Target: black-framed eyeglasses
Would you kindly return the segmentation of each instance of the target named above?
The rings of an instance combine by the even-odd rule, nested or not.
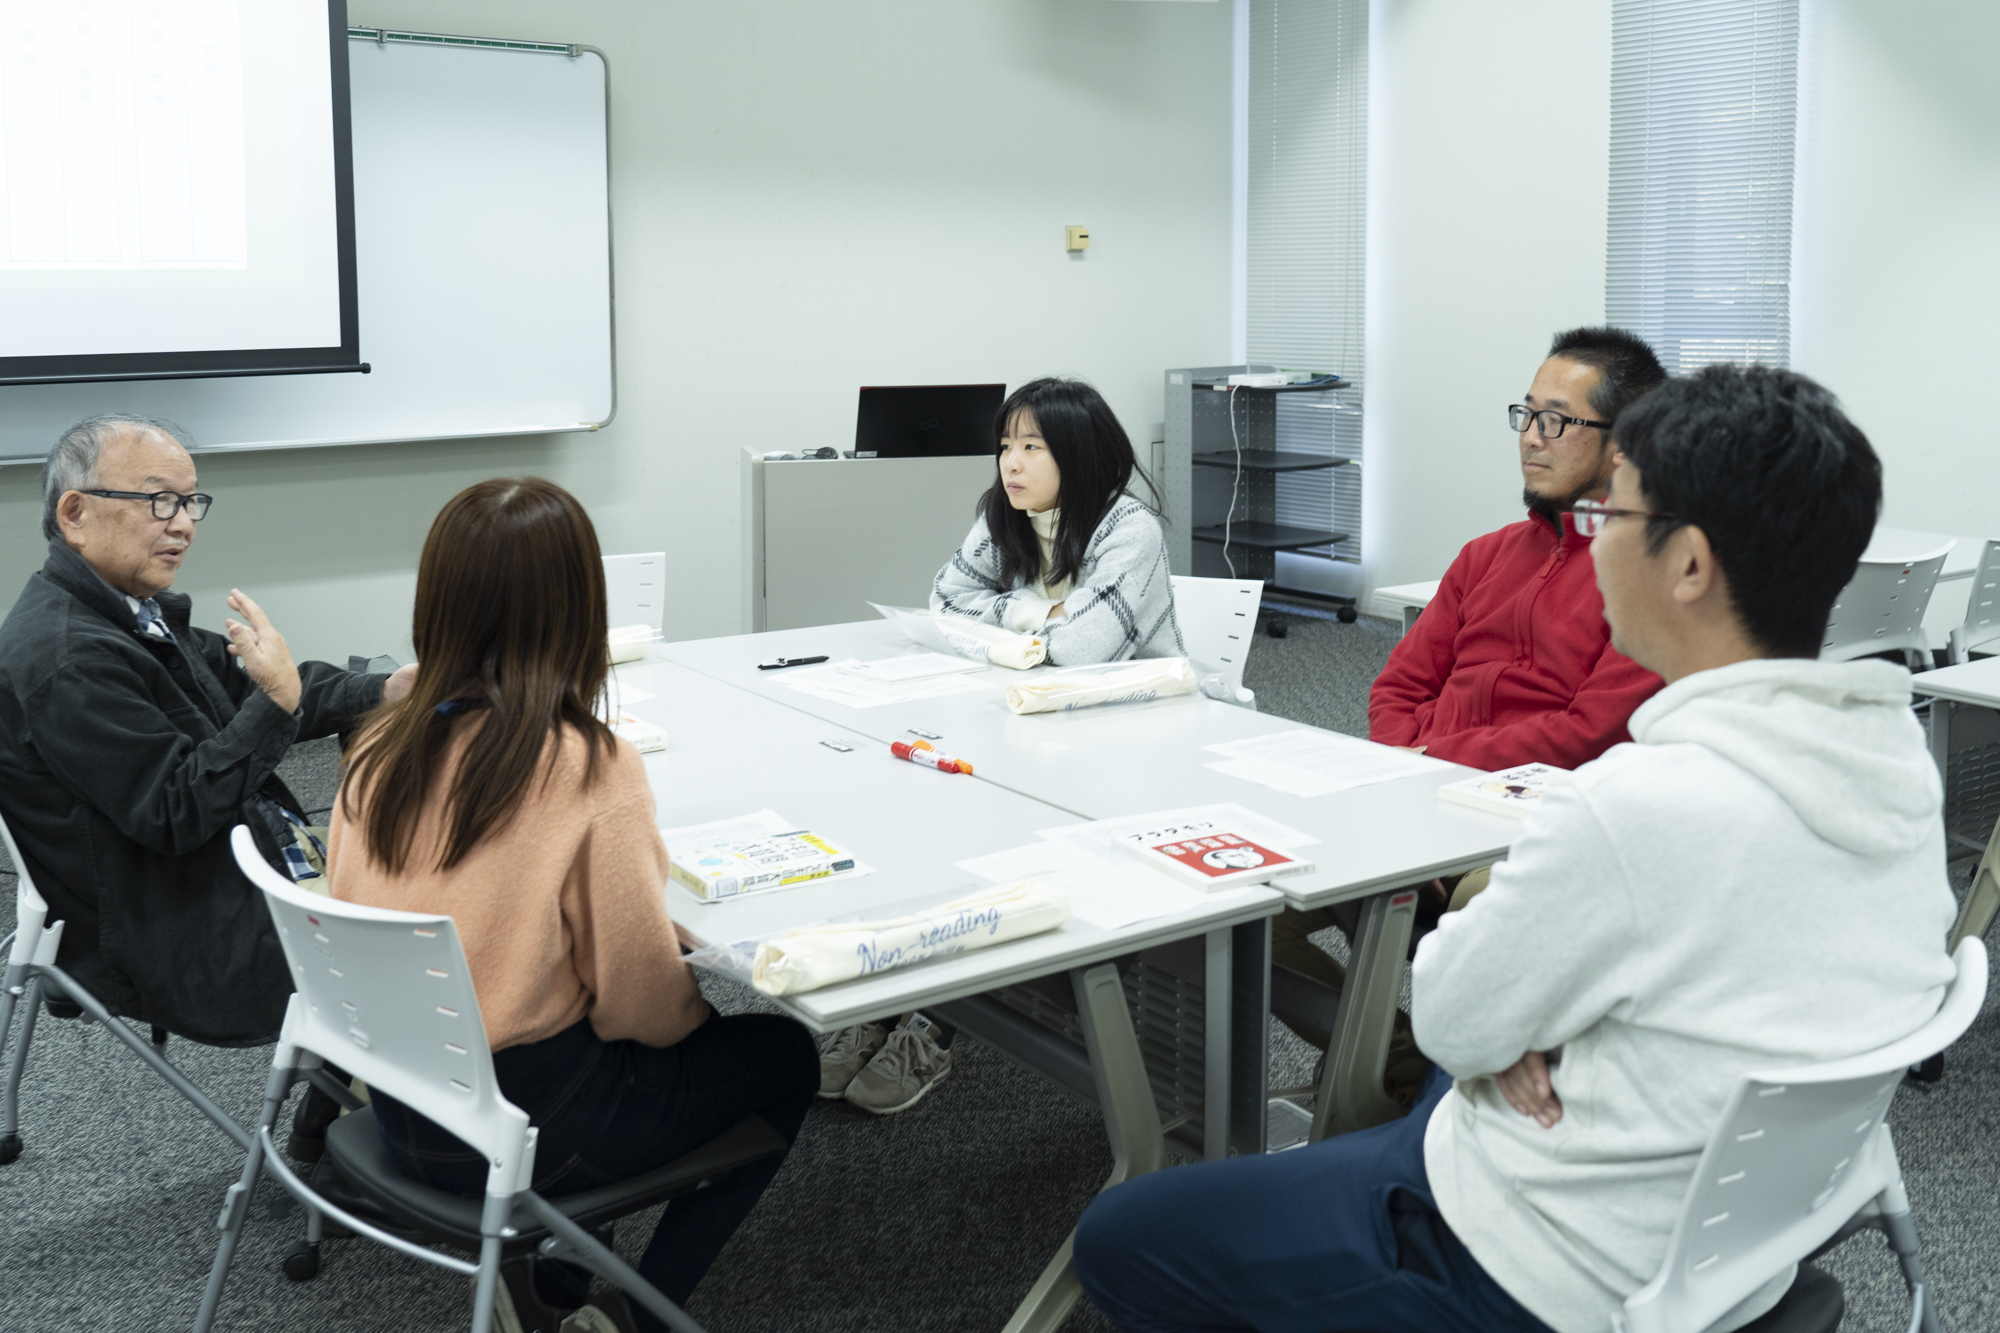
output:
[[[1566,426],[1571,424],[1610,430],[1612,423],[1564,415],[1552,409],[1536,411],[1523,404],[1515,404],[1508,407],[1508,419],[1511,427],[1517,434],[1525,430],[1530,419],[1534,420],[1542,438],[1553,439],[1561,436]]]
[[[182,494],[170,491],[148,493],[99,489],[91,489],[81,493],[98,497],[150,501],[153,517],[159,520],[171,520],[185,507],[194,521],[199,522],[204,518],[213,502],[213,497],[204,493]]]
[[[1681,521],[1681,516],[1668,513],[1617,508],[1583,500],[1571,506],[1567,512],[1571,514],[1575,529],[1579,535],[1593,537],[1601,533],[1613,518],[1628,516]]]

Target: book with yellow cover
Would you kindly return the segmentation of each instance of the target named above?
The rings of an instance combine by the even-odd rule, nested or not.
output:
[[[715,901],[748,893],[780,888],[854,870],[856,863],[852,854],[818,835],[801,829],[696,848],[671,860],[670,876],[705,901]]]

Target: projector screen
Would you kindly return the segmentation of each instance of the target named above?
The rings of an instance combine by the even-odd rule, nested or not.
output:
[[[0,384],[363,370],[359,365],[345,0],[0,0]]]

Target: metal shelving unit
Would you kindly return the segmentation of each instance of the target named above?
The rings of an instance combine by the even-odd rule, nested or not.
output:
[[[1263,388],[1229,388],[1228,375],[1270,369],[1262,366],[1195,367],[1166,373],[1167,429],[1164,487],[1167,504],[1169,554],[1174,572],[1205,577],[1257,578],[1276,589],[1277,552],[1331,550],[1351,535],[1334,527],[1286,522],[1279,512],[1280,478],[1344,468],[1354,460],[1334,454],[1279,448],[1279,399],[1288,394],[1325,394],[1347,386],[1342,382]]]

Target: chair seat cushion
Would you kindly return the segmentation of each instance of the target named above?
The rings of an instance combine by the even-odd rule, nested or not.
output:
[[[1776,1306],[1740,1329],[1737,1333],[1836,1333],[1844,1313],[1844,1292],[1837,1279],[1810,1264],[1801,1264],[1793,1284]]]
[[[404,1174],[388,1154],[372,1109],[364,1109],[337,1119],[326,1134],[326,1153],[354,1189],[392,1213],[412,1219],[439,1241],[478,1248],[483,1199],[458,1195],[417,1182]],[[738,1167],[784,1153],[788,1146],[782,1136],[760,1117],[750,1116],[690,1153],[651,1172],[624,1181],[550,1199],[551,1204],[586,1230],[692,1191]],[[517,1251],[542,1236],[546,1229],[523,1208],[517,1208],[511,1223],[520,1233],[506,1248]]]

